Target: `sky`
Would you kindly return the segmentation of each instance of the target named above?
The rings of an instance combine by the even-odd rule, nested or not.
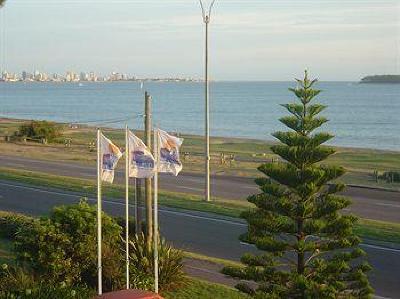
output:
[[[63,73],[67,70],[106,73],[115,71],[143,77],[161,77],[172,76],[201,78],[203,74],[204,30],[198,0],[8,0],[0,13],[0,67],[13,72],[30,71],[37,69],[42,71]],[[322,81],[337,81],[358,80],[365,75],[378,74],[400,74],[400,1],[370,0],[291,0],[217,0],[212,16],[210,27],[210,77],[215,80],[290,80],[300,75],[305,68]]]

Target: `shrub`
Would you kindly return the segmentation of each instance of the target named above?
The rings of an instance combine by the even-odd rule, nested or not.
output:
[[[6,291],[15,291],[29,289],[35,284],[35,280],[33,274],[29,272],[25,269],[20,267],[16,267],[5,264],[2,264],[0,270],[0,293]]]
[[[12,240],[14,239],[18,231],[22,228],[27,227],[33,225],[34,219],[34,218],[21,214],[9,212],[0,211],[0,237]]]
[[[11,224],[18,223],[6,230],[8,234],[15,235],[15,231],[19,231],[15,239],[16,262],[20,266],[26,267],[14,271],[20,277],[15,281],[23,281],[27,278],[25,269],[29,269],[36,276],[47,283],[42,287],[48,292],[47,284],[52,285],[56,286],[62,283],[69,287],[83,285],[95,289],[97,285],[97,219],[95,206],[88,205],[86,201],[82,201],[77,205],[55,207],[50,215],[36,220],[20,215],[13,214],[9,218],[13,220]],[[110,217],[104,214],[102,227],[103,235],[102,249],[103,257],[103,291],[109,291],[123,288],[125,284],[125,267],[123,233],[124,219]],[[154,283],[154,271],[153,248],[147,249],[146,242],[144,234],[135,235],[134,220],[130,219],[130,275],[131,286],[135,288],[152,290]],[[159,240],[159,284],[161,290],[172,290],[185,283],[185,276],[183,270],[183,253],[167,244],[164,240]],[[19,282],[21,291],[30,288],[30,283]],[[8,286],[13,284],[9,281],[3,280]],[[60,290],[50,289],[49,294]],[[30,223],[25,225],[19,223]]]
[[[58,283],[54,284],[43,281],[34,275],[32,271],[24,268],[6,265],[2,265],[0,269],[0,299],[9,299],[14,298],[25,299],[53,299],[57,298],[70,299],[87,299],[92,298],[95,294],[94,290],[92,290],[84,286],[71,287],[64,283]]]
[[[125,239],[125,231],[126,221],[124,217],[120,217],[115,217],[114,218],[117,223],[122,229],[122,233],[121,237]],[[136,233],[136,227],[135,218],[133,217],[129,217],[129,236],[134,236]]]
[[[48,218],[42,218],[31,226],[21,230],[16,239],[16,253],[18,262],[27,263],[43,279],[53,282],[64,282],[70,285],[84,283],[91,287],[95,287],[97,282],[97,239],[96,208],[87,204],[84,200],[76,205],[55,207]],[[111,217],[103,214],[102,220],[103,242],[103,282],[105,291],[116,289],[123,284],[123,261],[120,236],[121,228]]]
[[[129,244],[130,246],[130,264],[131,288],[137,288],[151,290],[153,289],[154,281],[154,248],[148,249],[145,235],[142,233],[132,237]],[[183,270],[183,260],[184,256],[182,251],[175,249],[167,243],[164,239],[160,239],[158,246],[159,260],[159,286],[161,291],[167,291],[175,289],[181,286],[187,281]]]
[[[29,123],[25,123],[20,126],[18,133],[19,136],[23,136],[37,139],[44,138],[50,142],[57,138],[61,136],[62,127],[57,124],[53,122],[43,121],[32,121]]]

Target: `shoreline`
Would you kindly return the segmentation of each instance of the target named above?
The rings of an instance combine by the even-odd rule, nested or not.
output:
[[[94,129],[97,127],[95,125],[91,124],[72,122],[60,122],[43,119],[40,120],[36,119],[26,119],[16,118],[0,117],[0,124],[12,122],[27,122],[35,120],[38,121],[46,121],[53,122],[57,124],[69,126],[73,125],[77,125],[79,129]],[[244,137],[229,137],[225,136],[211,135],[210,138],[216,140],[228,141],[231,140],[238,143],[247,143],[264,144],[269,146],[271,145],[280,144],[276,141],[272,140],[266,140],[254,138]],[[396,154],[400,153],[400,150],[379,149],[364,147],[347,146],[335,145],[325,145],[334,148],[339,152],[341,150],[346,150],[363,151],[381,153],[391,153]],[[204,136],[202,135],[188,133],[183,132],[178,134],[180,135],[199,139]],[[119,131],[124,130],[123,128],[103,127],[99,127],[104,130],[111,131]],[[133,129],[134,131],[139,132],[143,132],[143,130],[137,130]],[[69,128],[69,129],[73,130],[73,128]],[[169,132],[177,133],[173,131]]]

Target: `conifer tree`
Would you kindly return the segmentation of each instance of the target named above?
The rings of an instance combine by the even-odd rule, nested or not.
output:
[[[298,98],[297,102],[283,105],[291,114],[279,120],[291,130],[287,132],[277,132],[272,135],[281,142],[271,148],[281,158],[279,162],[263,164],[258,169],[266,176],[255,180],[262,193],[248,197],[248,201],[257,207],[242,214],[248,223],[248,232],[239,238],[243,241],[254,245],[263,253],[257,254],[245,254],[242,258],[245,268],[228,267],[223,270],[224,273],[237,278],[256,282],[257,288],[244,284],[237,285],[238,289],[251,295],[256,298],[370,298],[372,291],[366,273],[371,268],[364,260],[365,252],[358,247],[360,240],[352,231],[357,219],[354,215],[344,215],[340,212],[351,204],[350,200],[336,194],[344,190],[344,184],[333,182],[344,174],[345,170],[341,167],[324,165],[323,161],[336,152],[323,144],[334,137],[330,134],[321,132],[318,128],[328,121],[325,117],[318,116],[327,106],[311,102],[322,91],[312,88],[317,80],[310,80],[306,70],[304,80],[298,80],[298,88],[289,90]]]

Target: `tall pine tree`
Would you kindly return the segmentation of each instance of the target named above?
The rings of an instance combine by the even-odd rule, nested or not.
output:
[[[257,208],[242,214],[248,223],[248,232],[241,236],[241,240],[254,245],[263,253],[259,255],[247,254],[242,257],[245,268],[226,267],[224,273],[237,278],[257,282],[257,288],[244,284],[239,284],[237,288],[257,298],[370,298],[372,291],[366,273],[371,267],[362,259],[365,254],[358,246],[361,240],[352,232],[357,219],[354,215],[344,215],[339,212],[351,204],[350,200],[336,194],[344,189],[344,184],[331,182],[342,176],[345,171],[342,167],[324,165],[322,162],[336,151],[322,144],[333,138],[330,134],[321,132],[317,129],[329,120],[317,115],[327,107],[311,102],[322,91],[312,88],[317,80],[310,80],[306,70],[304,80],[298,80],[298,88],[290,89],[299,100],[295,103],[283,105],[291,114],[279,120],[292,131],[286,132],[277,132],[272,135],[281,142],[271,150],[285,161],[264,164],[258,168],[266,177],[255,179],[262,193],[248,197],[248,201],[254,204]]]

